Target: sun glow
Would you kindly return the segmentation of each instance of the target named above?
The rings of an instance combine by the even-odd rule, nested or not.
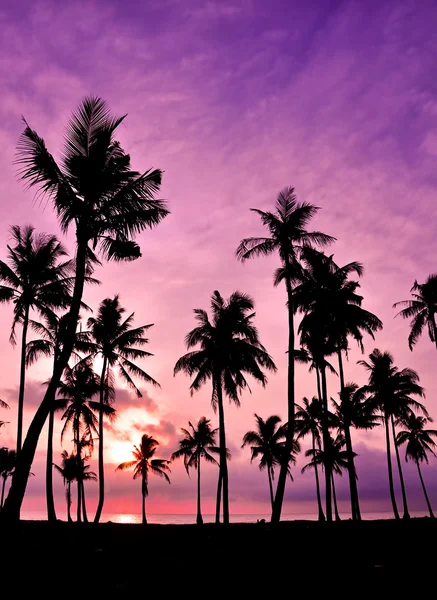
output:
[[[132,449],[133,451],[133,446],[132,442],[128,441],[121,441],[115,440],[110,442],[109,449],[110,461],[118,466],[119,464],[133,460]]]

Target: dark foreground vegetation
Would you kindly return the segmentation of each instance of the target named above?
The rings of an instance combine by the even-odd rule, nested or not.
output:
[[[49,596],[53,593],[74,594],[75,587],[79,596],[131,598],[131,594],[162,594],[166,599],[173,595],[215,598],[221,593],[230,598],[267,597],[284,593],[289,598],[304,594],[311,599],[318,593],[337,598],[393,597],[393,593],[400,591],[400,598],[411,586],[419,598],[432,584],[432,569],[435,563],[434,554],[427,551],[429,541],[437,536],[437,522],[428,518],[399,521],[392,520],[356,522],[322,523],[303,521],[283,522],[275,526],[269,524],[193,525],[171,525],[79,524],[36,522],[21,522],[0,530],[2,547],[9,550],[2,553],[3,573],[9,573],[3,584],[4,597],[9,597],[7,591],[19,589],[23,598],[29,592],[35,597]]]

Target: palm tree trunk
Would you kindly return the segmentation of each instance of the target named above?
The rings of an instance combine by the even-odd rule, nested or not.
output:
[[[219,465],[219,472],[217,489],[216,504],[216,518],[215,520],[216,524],[220,524],[220,513],[221,505],[222,483],[222,472]]]
[[[72,522],[71,511],[71,482],[69,481],[67,485],[67,491],[66,495],[67,503],[67,516],[68,522]]]
[[[74,442],[76,449],[76,458],[77,480],[77,523],[81,522],[81,508],[82,504],[81,485],[81,481],[80,477],[81,473],[81,463],[80,440],[80,427],[79,416],[76,412],[74,419]]]
[[[225,525],[229,524],[229,502],[228,479],[228,472],[226,451],[226,447],[225,424],[224,415],[223,396],[221,382],[221,378],[218,374],[216,378],[217,399],[219,418],[219,436],[220,458],[220,468],[222,480],[223,502],[223,522]]]
[[[400,455],[398,446],[396,442],[396,437],[395,426],[393,416],[391,416],[391,424],[395,450],[400,481],[403,503],[403,508],[404,512],[403,519],[409,519],[410,517],[408,509],[406,491],[404,481]]]
[[[18,521],[20,517],[20,512],[33,460],[40,435],[50,411],[61,377],[70,357],[74,344],[77,325],[83,293],[85,277],[87,247],[88,239],[79,230],[76,234],[77,242],[74,289],[71,302],[63,346],[59,359],[54,367],[53,374],[43,399],[36,412],[30,425],[19,456],[18,455],[10,490],[5,503],[3,515],[9,521]]]
[[[316,464],[315,462],[314,467],[316,482],[316,488],[318,508],[318,521],[325,522],[325,516],[323,510],[320,491],[320,485],[319,478],[317,462]],[[315,448],[315,437],[312,433],[312,444],[313,456],[316,457]]]
[[[53,444],[54,422],[54,408],[52,407],[49,414],[48,433],[46,465],[46,500],[48,521],[52,522],[56,521],[56,516],[53,489]]]
[[[341,521],[341,519],[338,510],[336,495],[335,483],[334,478],[334,474],[332,470],[331,471],[331,477],[332,487],[333,499],[335,516],[335,520],[337,521]]]
[[[6,481],[6,477],[4,476],[2,476],[3,481],[2,483],[2,487],[0,505],[0,511],[4,510],[3,509],[4,500],[4,496]]]
[[[104,503],[105,488],[104,483],[104,460],[103,437],[104,433],[103,422],[103,408],[105,401],[105,387],[107,372],[107,359],[105,355],[103,359],[103,364],[101,376],[99,420],[99,440],[98,463],[99,496],[98,506],[94,520],[95,523],[98,523],[100,519]]]
[[[394,489],[393,477],[391,459],[390,443],[389,426],[388,422],[389,418],[386,413],[384,416],[386,435],[386,442],[387,460],[388,470],[389,484],[390,494],[394,515],[395,519],[400,519],[397,507]]]
[[[196,522],[198,525],[202,525],[203,521],[201,511],[201,496],[200,475],[200,467],[201,459],[200,455],[198,456],[197,471],[198,471],[197,476],[197,517]]]
[[[24,405],[25,380],[26,372],[26,347],[29,318],[29,307],[26,305],[23,323],[21,345],[21,354],[20,375],[17,422],[17,441],[16,448],[17,458],[21,451],[22,443],[23,417]]]
[[[329,456],[330,452],[331,438],[330,438],[328,422],[328,400],[327,391],[326,374],[325,365],[320,366],[322,389],[323,411],[322,425],[323,445],[325,456]],[[332,471],[331,466],[328,461],[324,466],[325,478],[326,515],[326,519],[328,522],[332,522],[332,514],[331,473]]]
[[[80,523],[82,519],[81,518],[81,488],[79,478],[77,481],[77,522]]]
[[[321,383],[320,381],[320,372],[318,366],[316,366],[316,374],[317,386],[318,398],[321,403],[322,401]]]
[[[347,457],[350,492],[352,520],[361,520],[359,501],[359,497],[357,485],[357,481],[352,444],[350,429],[350,424],[347,422],[344,423],[344,429]],[[344,391],[345,385],[341,350],[338,350],[338,358],[340,382],[341,398],[341,402],[344,402]]]
[[[293,292],[290,280],[290,268],[288,254],[285,260],[286,286],[288,305],[288,368],[287,383],[288,425],[286,435],[284,459],[281,465],[279,474],[271,520],[272,523],[279,523],[281,516],[290,456],[292,452],[294,435],[295,396],[294,383],[295,360],[294,355],[295,336],[294,331],[294,315]]]
[[[81,493],[82,507],[83,521],[88,524],[88,520],[86,508],[85,494],[84,487],[84,482],[82,479],[81,484]]]
[[[419,462],[418,460],[415,460],[418,470],[419,476],[424,494],[428,509],[431,518],[434,518],[434,516],[429,498],[427,492],[424,481],[422,475]]]
[[[146,511],[146,484],[145,477],[143,474],[142,481],[142,524],[145,525],[147,524]]]
[[[274,505],[274,499],[273,488],[272,477],[273,479],[272,472],[272,467],[268,466],[267,469],[269,485],[270,497],[272,511],[273,511]]]

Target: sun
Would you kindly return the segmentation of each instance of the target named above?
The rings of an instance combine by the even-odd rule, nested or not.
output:
[[[128,441],[124,441],[112,440],[108,448],[110,457],[110,462],[118,465],[119,464],[133,460],[132,449],[133,451],[133,444]]]

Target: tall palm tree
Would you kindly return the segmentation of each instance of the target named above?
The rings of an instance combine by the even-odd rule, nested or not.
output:
[[[398,447],[396,443],[395,419],[407,417],[413,410],[421,411],[425,416],[429,416],[424,406],[411,396],[425,397],[423,389],[419,384],[419,378],[417,372],[407,368],[400,370],[393,364],[393,356],[389,353],[374,349],[369,356],[369,361],[358,361],[361,365],[365,367],[369,373],[369,382],[365,389],[369,394],[368,401],[375,408],[380,410],[385,426],[387,459],[390,495],[395,518],[400,519],[394,491],[390,443],[390,426],[395,448],[402,494],[404,514],[404,518],[409,518],[407,500]]]
[[[167,473],[170,472],[169,461],[162,459],[153,458],[157,447],[160,444],[151,436],[144,434],[141,439],[140,447],[134,446],[133,452],[134,460],[121,463],[116,470],[123,470],[134,467],[133,479],[141,478],[142,488],[142,523],[147,525],[145,502],[148,495],[148,477],[150,472],[163,478],[170,484],[170,480]]]
[[[107,399],[105,395],[105,385],[108,390],[108,383],[112,376],[113,369],[117,366],[119,375],[135,392],[138,398],[143,396],[134,381],[133,377],[137,377],[148,383],[159,386],[157,382],[133,361],[151,356],[153,355],[141,348],[148,343],[148,339],[144,337],[144,332],[153,326],[151,324],[133,328],[134,312],[124,318],[125,309],[120,305],[118,294],[113,299],[109,298],[103,300],[99,307],[97,318],[89,317],[87,324],[89,331],[78,334],[83,349],[91,353],[93,357],[100,355],[103,359],[102,371],[100,378],[101,383],[100,396],[99,423],[99,451],[98,458],[99,480],[99,500],[94,522],[99,522],[104,503],[104,450],[103,446],[104,432],[104,409],[107,404]]]
[[[191,467],[197,469],[197,514],[196,523],[199,525],[203,524],[201,509],[200,466],[202,457],[207,462],[214,464],[218,464],[212,454],[219,454],[220,451],[216,444],[216,437],[218,429],[212,429],[209,420],[205,417],[201,417],[198,422],[196,428],[190,421],[189,424],[191,431],[183,428],[181,430],[185,437],[179,443],[179,449],[172,454],[171,459],[172,461],[181,457],[184,457],[184,465],[188,474]]]
[[[320,398],[314,397],[310,401],[305,396],[302,401],[303,405],[296,404],[295,425],[298,440],[305,437],[306,435],[311,434],[311,448],[314,454],[317,449],[321,450],[321,440],[323,404]],[[314,463],[314,468],[316,483],[316,490],[318,509],[318,517],[319,521],[325,521],[325,516],[323,510],[321,498],[319,477],[318,470],[318,464]]]
[[[100,379],[93,371],[90,364],[86,361],[82,361],[72,368],[68,367],[65,371],[64,380],[60,382],[59,391],[61,398],[57,400],[57,410],[65,409],[61,419],[65,421],[61,434],[61,442],[67,429],[71,427],[73,434],[73,441],[78,464],[78,473],[81,469],[82,450],[85,446],[82,438],[92,440],[94,434],[98,435],[98,420],[95,413],[101,409],[100,403],[92,399],[99,393],[101,386]],[[78,479],[78,521],[81,520],[81,509],[83,492],[81,481]],[[104,415],[114,419],[115,409],[107,403],[103,407]],[[107,393],[111,394],[110,387]]]
[[[425,429],[427,423],[432,422],[432,418],[418,416],[411,412],[406,418],[402,419],[400,423],[405,429],[397,434],[396,440],[396,444],[399,445],[406,443],[406,448],[405,459],[407,462],[410,457],[416,464],[420,480],[429,512],[431,518],[434,518],[434,516],[423,478],[421,471],[420,464],[422,462],[428,463],[428,452],[435,456],[434,450],[437,446],[433,438],[437,438],[437,430]]]
[[[227,301],[216,290],[211,297],[212,320],[210,320],[206,311],[199,309],[194,310],[199,325],[188,333],[185,339],[188,350],[200,345],[200,349],[189,352],[178,360],[174,369],[175,374],[182,371],[191,376],[196,375],[190,386],[191,393],[198,390],[210,379],[212,380],[212,404],[214,409],[218,409],[219,423],[220,468],[216,520],[218,519],[220,510],[220,491],[222,485],[223,503],[223,523],[229,524],[229,503],[227,457],[224,411],[223,393],[238,406],[240,402],[240,392],[248,387],[245,376],[248,374],[265,387],[267,380],[262,368],[276,372],[276,367],[271,358],[259,340],[258,332],[253,323],[254,313],[254,303],[251,297],[237,291],[232,294]]]
[[[326,470],[327,466],[329,465],[334,504],[335,516],[337,521],[341,520],[338,509],[335,485],[334,474],[342,475],[342,470],[348,468],[348,451],[343,449],[345,445],[345,440],[343,435],[339,434],[335,438],[331,438],[328,451],[316,448],[307,450],[305,454],[307,457],[311,457],[311,461],[301,469],[303,474],[309,468],[315,469],[317,465],[321,465]]]
[[[0,504],[0,512],[3,508],[4,502],[4,495],[6,483],[7,479],[12,476],[14,470],[16,465],[16,450],[10,450],[7,448],[0,448],[0,474],[3,480],[2,482],[2,486]]]
[[[249,444],[251,451],[251,462],[258,457],[260,458],[259,467],[260,471],[266,469],[268,477],[271,506],[273,511],[274,497],[273,485],[274,477],[274,469],[281,464],[285,448],[286,428],[284,425],[280,426],[281,420],[279,416],[275,415],[268,417],[265,421],[255,413],[256,426],[256,430],[250,430],[244,434],[242,448]],[[296,441],[293,448],[295,454],[298,450],[298,445]],[[296,458],[292,455],[291,461],[295,464]],[[291,478],[290,470],[289,474]]]
[[[300,278],[302,270],[300,261],[303,249],[310,245],[325,246],[333,242],[334,238],[318,231],[310,232],[305,229],[320,208],[308,203],[298,203],[294,192],[294,188],[286,187],[278,194],[274,212],[250,209],[260,216],[262,223],[268,230],[268,237],[252,237],[243,239],[237,249],[236,254],[239,259],[243,261],[253,257],[262,256],[278,253],[281,263],[275,274],[274,281],[275,286],[284,280],[286,288],[288,312],[288,368],[287,387],[288,423],[285,458],[279,475],[272,518],[272,522],[279,522],[281,514],[288,467],[287,453],[291,455],[294,436],[295,393],[294,384],[294,350],[295,344],[293,286]]]
[[[44,316],[52,313],[54,309],[67,307],[70,301],[70,292],[73,282],[72,274],[73,264],[70,260],[61,261],[68,254],[55,235],[41,234],[36,234],[33,227],[29,226],[24,227],[14,226],[11,231],[15,244],[12,246],[8,245],[8,258],[7,262],[0,261],[0,302],[14,302],[14,312],[10,339],[11,343],[16,344],[15,328],[19,322],[22,326],[20,375],[18,405],[17,430],[17,455],[21,454],[22,440],[23,418],[26,366],[26,346],[30,314],[33,309]]]
[[[62,349],[44,398],[37,410],[31,423],[16,468],[10,492],[4,507],[9,519],[19,519],[19,514],[38,440],[50,410],[50,406],[73,348],[86,275],[91,273],[93,264],[97,262],[96,250],[109,260],[134,260],[140,256],[140,249],[134,240],[135,235],[160,223],[169,214],[164,201],[155,199],[155,194],[159,189],[161,181],[161,170],[151,170],[141,173],[131,169],[130,156],[125,153],[115,138],[115,132],[125,117],[113,117],[104,101],[97,97],[87,97],[73,114],[68,124],[62,158],[59,165],[48,151],[44,141],[27,123],[18,145],[18,162],[21,168],[21,177],[30,186],[35,187],[52,201],[64,233],[73,225],[76,237],[75,266],[75,277],[67,326]]]
[[[373,314],[362,308],[363,297],[356,292],[360,286],[359,282],[348,279],[353,273],[360,277],[363,273],[363,266],[357,262],[352,262],[340,267],[334,261],[332,256],[327,256],[308,247],[303,254],[306,267],[302,282],[295,290],[295,305],[298,310],[305,313],[317,311],[319,318],[327,329],[327,334],[334,345],[338,360],[340,383],[340,394],[344,391],[345,385],[343,365],[343,353],[348,351],[348,338],[355,339],[360,349],[364,353],[363,338],[365,332],[373,339],[376,331],[382,328],[382,322]],[[348,469],[351,503],[352,519],[357,520],[361,519],[350,430],[346,422],[344,432],[347,452],[349,456],[349,465]],[[348,397],[344,395],[346,403]]]
[[[424,284],[419,284],[416,279],[411,290],[413,299],[395,303],[392,308],[405,307],[397,314],[406,319],[411,319],[410,332],[408,339],[410,350],[412,350],[422,333],[424,328],[427,327],[430,340],[437,346],[437,327],[435,319],[437,312],[437,274],[430,274]]]

